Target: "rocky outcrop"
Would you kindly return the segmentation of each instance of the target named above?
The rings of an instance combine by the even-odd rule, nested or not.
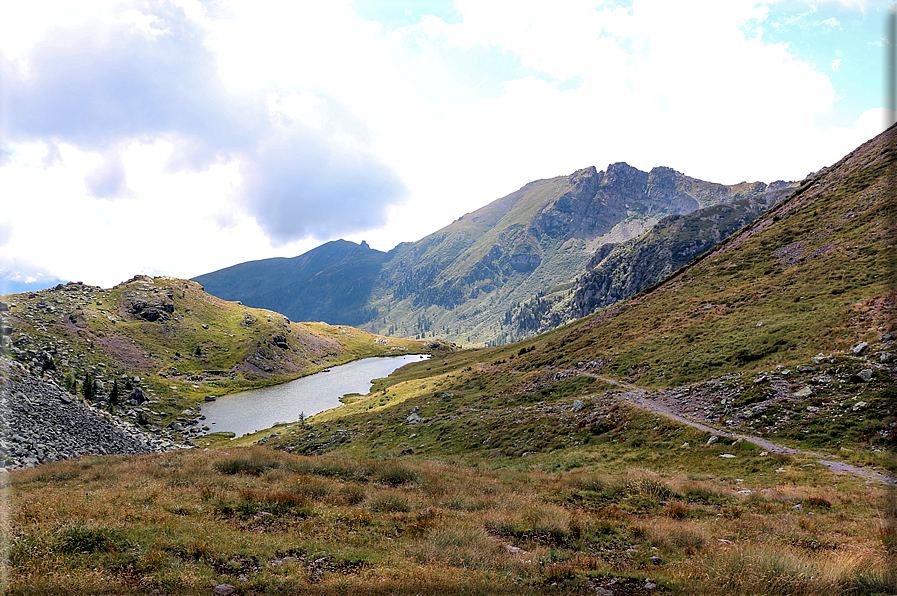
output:
[[[697,210],[685,215],[671,214],[660,220],[651,230],[637,238],[618,244],[610,243],[600,246],[588,264],[585,272],[576,281],[574,289],[565,296],[540,296],[509,311],[504,320],[505,325],[511,327],[515,338],[521,338],[548,330],[630,297],[660,281],[756,219],[761,214],[792,193],[796,185],[778,182],[768,186],[773,191]],[[643,179],[654,182],[647,192],[668,202],[687,201],[690,195],[675,195],[670,191],[680,174],[666,168],[656,168],[646,177],[617,174],[627,188]],[[743,191],[749,193],[767,186],[758,183]]]
[[[163,437],[151,434],[106,412],[78,402],[76,397],[54,384],[31,374],[20,363],[0,357],[0,426],[0,456],[4,461],[2,467],[9,469],[27,468],[43,462],[72,458],[84,455],[141,454],[161,452],[183,447]]]

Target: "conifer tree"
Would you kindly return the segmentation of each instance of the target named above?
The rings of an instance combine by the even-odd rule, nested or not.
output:
[[[120,398],[118,385],[117,380],[114,380],[113,386],[109,395],[109,401],[110,407],[114,407],[119,405]]]
[[[85,371],[82,390],[85,400],[89,402],[94,400],[95,396],[95,382],[93,378],[89,373]]]

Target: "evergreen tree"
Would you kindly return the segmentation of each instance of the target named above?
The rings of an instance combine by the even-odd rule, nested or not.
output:
[[[65,389],[69,392],[74,394],[77,393],[77,380],[70,370],[65,376],[63,381]]]
[[[113,386],[109,395],[109,401],[110,407],[114,407],[119,405],[120,398],[118,385],[117,380],[115,380]]]
[[[95,396],[95,382],[93,378],[89,373],[85,371],[82,389],[85,400],[89,402],[94,400]]]

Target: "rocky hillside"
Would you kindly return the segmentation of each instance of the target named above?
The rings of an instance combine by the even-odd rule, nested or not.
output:
[[[181,447],[173,436],[165,437],[162,431],[152,434],[106,411],[80,403],[76,397],[54,383],[34,375],[19,363],[0,357],[0,393],[3,399],[3,406],[0,410],[0,427],[3,431],[0,440],[0,467],[11,469],[27,468],[41,463],[87,455],[128,455],[163,452]]]
[[[222,300],[206,293],[198,283],[176,278],[137,276],[108,290],[73,282],[43,291],[1,296],[3,352],[47,380],[107,409],[113,392],[118,391],[120,401],[115,412],[149,428],[161,428],[182,418],[185,411],[208,397],[283,381],[362,357],[429,349],[422,341],[386,339],[354,328],[323,323],[296,323],[277,313]],[[143,405],[147,400],[159,403],[146,411],[126,407]],[[200,429],[175,428],[190,437]],[[135,405],[126,403],[134,391],[139,392]]]
[[[402,244],[386,254],[346,242],[330,243],[294,259],[249,262],[196,278],[217,295],[284,312],[327,313],[329,323],[355,323],[375,333],[416,338],[443,337],[465,345],[503,342],[502,318],[510,305],[530,299],[549,288],[574,281],[583,272],[598,247],[639,236],[666,216],[686,214],[701,208],[761,195],[770,188],[761,182],[725,186],[695,179],[662,166],[645,173],[624,163],[614,163],[603,172],[591,167],[557,178],[535,181],[416,242]],[[339,258],[321,258],[339,252]]]
[[[762,213],[789,195],[798,184],[778,182],[770,185],[766,193],[700,209],[686,215],[672,215],[665,217],[645,234],[622,243],[608,243],[600,246],[586,266],[586,270],[574,283],[556,287],[554,292],[542,292],[535,298],[508,310],[503,322],[503,341],[520,340],[557,327],[630,297],[655,284],[754,220]]]

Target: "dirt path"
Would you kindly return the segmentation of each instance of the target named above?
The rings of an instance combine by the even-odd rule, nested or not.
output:
[[[736,439],[740,438],[755,444],[773,453],[786,454],[806,453],[815,457],[824,457],[820,454],[782,446],[760,437],[727,431],[714,428],[687,418],[676,412],[665,403],[648,398],[645,390],[625,382],[578,370],[578,374],[589,376],[620,387],[626,390],[619,396],[627,401],[639,407],[664,416],[703,431],[712,433],[718,436]],[[897,479],[866,467],[857,466],[841,462],[819,459],[818,463],[827,466],[832,472],[850,474],[864,479],[868,482],[877,482],[893,487],[897,487]]]

